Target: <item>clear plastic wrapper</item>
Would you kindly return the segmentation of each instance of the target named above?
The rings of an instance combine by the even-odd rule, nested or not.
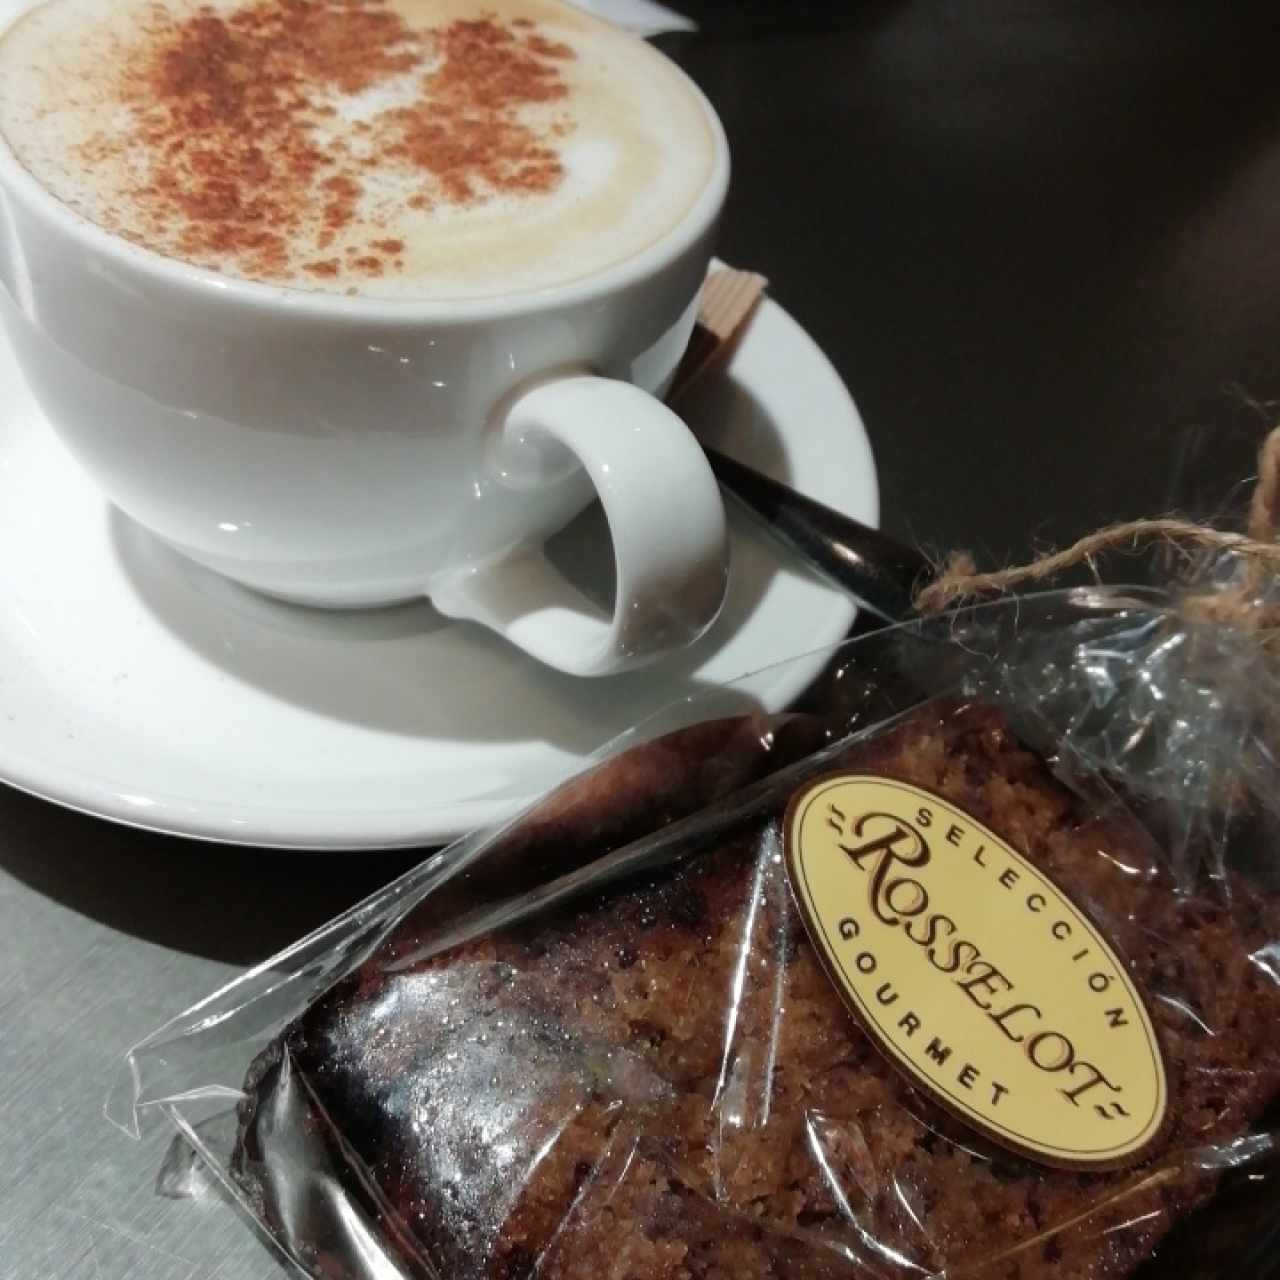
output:
[[[1263,1273],[1275,1220],[1270,1109],[1280,1094],[1280,870],[1277,866],[1276,684],[1269,633],[1248,621],[1270,606],[1225,581],[1188,597],[1147,589],[1081,589],[1008,600],[876,632],[841,646],[797,709],[761,710],[750,679],[667,709],[602,752],[600,762],[499,831],[468,837],[158,1031],[131,1054],[125,1119],[163,1114],[302,1273],[323,1280],[571,1280],[830,1280],[935,1276],[1111,1278]],[[836,769],[881,776],[920,786],[982,821],[1065,892],[1143,994],[1167,1070],[1168,1120],[1139,1160],[1119,1168],[1050,1168],[967,1123],[878,1051],[820,963],[797,906],[783,853],[783,815],[798,790]]]

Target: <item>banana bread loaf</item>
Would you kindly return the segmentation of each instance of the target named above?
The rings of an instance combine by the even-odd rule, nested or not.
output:
[[[987,1145],[910,1087],[872,1046],[824,973],[796,914],[779,848],[785,788],[767,813],[676,865],[425,958],[416,958],[441,902],[429,899],[358,969],[305,1012],[254,1063],[245,1085],[233,1173],[261,1218],[315,1277],[366,1280],[385,1275],[460,1280],[819,1280],[961,1274],[991,1280],[1109,1280],[1131,1274],[1178,1218],[1212,1195],[1218,1176],[1202,1154],[1241,1138],[1280,1087],[1280,987],[1259,954],[1280,932],[1276,903],[1237,879],[1224,894],[1176,895],[1146,830],[1065,788],[989,706],[935,701],[827,763],[927,785],[969,811],[1047,872],[1089,914],[1147,991],[1169,1069],[1172,1120],[1160,1146],[1140,1168],[1107,1173],[1054,1172]],[[625,755],[525,829],[522,856],[546,855],[560,869],[591,854],[582,832],[628,832],[598,816],[622,792],[632,821],[638,798],[672,818],[759,772],[731,749],[744,731],[720,728]],[[736,764],[704,781],[686,752],[708,750]]]

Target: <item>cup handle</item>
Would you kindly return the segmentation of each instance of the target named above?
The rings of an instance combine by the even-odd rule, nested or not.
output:
[[[543,383],[517,396],[503,419],[494,459],[501,484],[523,492],[559,480],[580,464],[596,489],[609,524],[616,564],[616,597],[611,617],[587,600],[547,559],[541,545],[524,544],[496,559],[438,576],[429,587],[433,603],[442,613],[488,626],[540,661],[573,675],[599,676],[634,668],[694,641],[714,623],[724,601],[728,575],[728,547],[725,516],[718,486],[703,452],[683,422],[661,402],[629,383],[581,374]]]

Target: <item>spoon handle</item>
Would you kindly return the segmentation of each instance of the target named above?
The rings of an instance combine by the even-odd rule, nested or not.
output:
[[[863,606],[887,622],[901,622],[912,615],[914,593],[934,575],[935,566],[920,552],[773,479],[708,447],[705,452],[718,481],[760,519],[769,531],[827,579],[856,598]]]

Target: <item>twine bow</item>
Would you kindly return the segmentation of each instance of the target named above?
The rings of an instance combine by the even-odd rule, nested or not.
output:
[[[1248,566],[1251,587],[1258,587],[1258,573],[1280,569],[1280,545],[1276,541],[1277,518],[1280,513],[1280,426],[1269,432],[1259,451],[1257,478],[1251,499],[1245,534],[1175,517],[1147,518],[1116,523],[1087,534],[1066,548],[1046,553],[1025,564],[980,573],[970,553],[960,550],[949,555],[936,577],[915,594],[915,609],[924,614],[938,613],[967,600],[1050,579],[1067,568],[1092,563],[1103,552],[1123,549],[1134,550],[1142,543],[1160,539],[1184,550],[1191,548],[1239,554]],[[1239,598],[1236,609],[1245,601]]]

